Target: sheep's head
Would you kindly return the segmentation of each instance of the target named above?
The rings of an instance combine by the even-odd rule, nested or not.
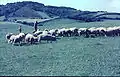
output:
[[[39,36],[37,34],[33,34],[34,38],[35,37]]]
[[[45,31],[49,32],[48,31],[50,30],[45,29]]]
[[[6,35],[6,39],[10,39],[10,38],[13,34],[14,33],[9,33]]]
[[[58,31],[58,29],[56,29],[55,32],[56,34]]]

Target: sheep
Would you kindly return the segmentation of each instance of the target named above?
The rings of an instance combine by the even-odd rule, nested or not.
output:
[[[73,35],[73,31],[70,30],[70,28],[66,28],[68,29],[65,29],[64,34],[65,36],[70,37]]]
[[[99,36],[106,36],[106,28],[102,27],[97,28],[96,29],[99,33],[98,32]]]
[[[65,28],[61,28],[63,29],[58,29],[57,34],[58,36],[62,36],[63,37],[64,36],[63,32],[65,31]]]
[[[46,29],[41,33],[44,35],[52,35],[48,32],[50,31]]]
[[[48,43],[48,41],[53,42],[51,41],[56,41],[56,37],[51,35],[42,35],[44,34],[38,36],[38,42],[41,42],[43,39],[43,41],[47,41]]]
[[[9,33],[7,34],[6,35],[6,40],[9,40],[10,38],[13,34],[14,33]]]
[[[34,36],[37,36],[43,33],[42,31],[38,30],[35,32],[34,31]]]
[[[89,36],[93,37],[98,36],[99,32],[98,29],[97,31],[95,27],[92,27],[88,29]]]
[[[35,37],[35,36],[31,34],[27,34],[25,37],[25,43],[28,43],[33,44],[37,42],[38,42],[38,37]]]
[[[23,40],[20,40],[24,42],[25,40],[25,36],[28,34],[23,33],[19,33],[19,37]]]
[[[71,33],[72,31],[72,36],[79,36],[78,29],[75,27],[71,27],[73,28],[70,28]]]
[[[53,36],[57,36],[57,33],[58,29],[53,29],[48,32]]]
[[[115,27],[117,26],[113,27],[113,36],[120,36],[120,27]]]
[[[25,36],[25,34],[23,33],[17,34],[19,35],[14,35],[13,33],[9,33],[6,35],[6,39],[8,40],[8,43],[14,44],[19,43],[20,44],[23,40]]]
[[[78,31],[79,36],[83,36],[82,35],[84,36],[86,33],[87,28],[79,28]]]
[[[77,28],[75,27],[69,29],[72,31],[73,31]]]
[[[114,36],[114,31],[113,33],[114,29],[113,27],[108,27],[106,30],[106,36]]]
[[[120,26],[116,27],[116,32],[117,36],[120,36]]]
[[[17,44],[21,45],[23,38],[19,35],[13,35],[9,38],[11,39],[8,39],[8,43],[10,43],[14,45]]]
[[[9,40],[8,38],[8,43],[12,43],[11,44],[13,43],[15,38],[16,38],[16,35],[11,35],[13,36],[10,36]]]
[[[38,30],[33,33],[34,34],[31,34],[27,33],[29,34],[21,33],[20,33],[16,35],[12,33],[10,33],[6,34],[6,38],[8,41],[8,43],[10,43],[14,45],[17,44],[21,45],[22,42],[28,43],[32,44],[42,42],[40,41],[45,41],[49,42],[56,41],[56,37],[59,36],[65,37],[74,36],[79,36],[83,35],[85,37],[90,37],[105,36],[120,36],[120,26],[116,26],[112,27],[104,28],[106,27],[101,27],[95,28],[97,27],[85,28],[79,28],[79,29],[75,27],[69,28],[56,29],[46,30],[46,29],[43,31]]]

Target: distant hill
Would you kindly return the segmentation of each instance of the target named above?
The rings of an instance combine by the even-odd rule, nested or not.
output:
[[[120,13],[110,13],[103,11],[94,12],[86,11],[80,11],[82,12],[75,13],[69,16],[68,18],[73,19],[86,21],[84,22],[92,22],[97,21],[110,20],[120,20]]]
[[[67,18],[71,19],[80,20],[87,22],[101,21],[109,19],[112,20],[110,19],[114,20],[112,19],[116,20],[120,20],[120,13],[109,13],[105,11],[96,11],[98,12],[85,11],[77,10],[73,8],[69,7],[65,7],[49,6],[45,6],[44,4],[36,2],[28,1],[22,1],[24,2],[9,3],[5,5],[0,5],[0,18],[10,19],[19,18],[30,18],[34,19],[32,18],[46,19],[50,19],[56,17],[63,18]]]
[[[41,18],[43,17],[34,10],[28,7],[23,7],[18,10],[10,14],[9,13],[9,17],[36,17]]]
[[[33,18],[39,18],[43,19],[50,18],[46,13],[40,11],[36,11],[30,8],[25,6],[26,7],[23,7],[16,11],[10,14],[9,13],[9,17],[20,17]]]
[[[16,14],[16,13],[20,13],[18,16],[22,17],[20,15],[21,13],[25,13],[26,11],[27,10],[27,12],[29,12],[29,14],[33,12],[30,12],[34,10],[34,11],[40,11],[41,12],[47,13],[49,17],[50,16],[50,17],[54,17],[54,16],[61,16],[61,17],[66,17],[66,15],[72,14],[74,11],[77,11],[76,9],[73,8],[69,8],[69,7],[44,6],[44,4],[38,3],[37,2],[31,2],[31,1],[23,1],[24,2],[8,3],[8,4],[2,6],[2,5],[0,6],[0,16],[8,16],[8,18],[11,13],[15,13]],[[21,10],[22,12],[20,12]],[[24,10],[25,12],[23,12]],[[13,17],[14,15],[12,15]],[[26,10],[23,9],[26,9]],[[26,8],[26,7],[28,7]],[[17,12],[15,13],[15,12]],[[25,15],[25,16],[27,16]],[[28,9],[27,9],[28,8]],[[32,10],[31,9],[32,9]],[[31,11],[30,10],[31,10]],[[23,17],[24,17],[24,16]]]

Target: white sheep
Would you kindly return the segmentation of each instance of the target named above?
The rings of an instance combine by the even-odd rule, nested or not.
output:
[[[27,34],[25,37],[25,43],[29,43],[32,44],[37,42],[38,38],[39,37],[35,37],[35,36],[31,34]]]

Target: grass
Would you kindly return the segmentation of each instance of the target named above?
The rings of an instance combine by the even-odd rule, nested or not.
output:
[[[1,76],[5,75],[14,76],[12,75],[19,76],[24,76],[22,75],[29,76],[29,75],[36,76],[38,75],[47,76],[93,76],[97,75],[98,76],[120,76],[120,37],[103,37],[93,38],[73,37],[65,37],[58,40],[57,42],[49,43],[44,42],[44,43],[36,45],[22,46],[13,46],[7,43],[5,39],[5,34],[9,32],[17,33],[17,29],[20,24],[10,23],[6,22],[6,23],[1,22],[0,25],[0,74]],[[43,27],[39,27],[41,30],[46,28],[48,29],[66,27],[90,27],[94,26],[98,27],[103,26],[107,27],[116,25],[114,26],[120,25],[119,21],[111,21],[99,22],[85,23],[81,23],[71,20],[65,19],[59,20],[60,19],[48,22],[46,22]],[[33,28],[29,26],[22,25],[22,27],[24,32],[31,32]]]

